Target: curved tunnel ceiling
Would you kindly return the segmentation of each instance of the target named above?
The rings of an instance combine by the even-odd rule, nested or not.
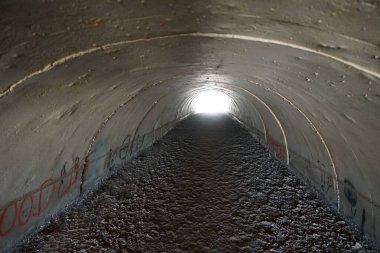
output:
[[[153,141],[161,136],[178,121],[193,113],[191,103],[202,90],[216,89],[228,95],[233,102],[230,114],[273,151],[275,155],[286,163],[319,191],[323,197],[373,239],[379,242],[380,220],[380,165],[378,158],[380,142],[380,7],[377,1],[219,1],[133,1],[129,0],[87,1],[34,1],[9,0],[0,2],[0,29],[2,33],[0,47],[0,127],[2,176],[0,186],[0,243],[4,245],[25,232],[24,224],[34,227],[47,213],[37,219],[53,200],[48,190],[61,192],[66,186],[55,186],[56,181],[69,175],[68,191],[76,182],[78,172],[67,173],[81,164],[81,178],[70,196],[55,202],[50,212],[56,211],[103,175],[98,161],[107,153],[118,150],[118,160],[134,154],[134,150],[149,144],[140,136],[147,136]]]

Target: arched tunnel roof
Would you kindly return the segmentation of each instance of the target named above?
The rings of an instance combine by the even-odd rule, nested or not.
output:
[[[201,91],[213,89],[223,92],[233,101],[230,114],[273,151],[276,156],[295,170],[321,193],[324,198],[374,240],[379,241],[380,219],[380,164],[378,158],[380,143],[380,9],[378,1],[242,1],[212,1],[120,0],[52,1],[2,0],[0,4],[0,29],[2,33],[0,43],[0,159],[1,163],[0,192],[0,245],[8,246],[10,238],[16,238],[73,199],[96,182],[103,174],[103,160],[109,152],[117,151],[117,159],[123,160],[161,136],[177,122],[193,113],[192,102]]]

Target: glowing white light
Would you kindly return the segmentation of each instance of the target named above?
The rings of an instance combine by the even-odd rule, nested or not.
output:
[[[226,113],[230,112],[231,104],[231,100],[227,95],[222,92],[214,90],[208,90],[203,92],[202,92],[193,99],[192,105],[193,111],[196,113]]]

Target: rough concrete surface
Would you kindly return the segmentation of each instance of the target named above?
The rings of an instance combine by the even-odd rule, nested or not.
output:
[[[308,190],[293,174],[235,122],[225,116],[216,116],[208,117],[203,115],[188,118],[157,143],[130,162],[105,182],[102,186],[79,205],[74,207],[38,234],[30,238],[27,243],[18,250],[22,252],[265,252],[335,252],[345,250],[344,252],[375,252],[372,248],[351,231],[347,224],[312,194]]]
[[[380,246],[380,79],[380,0],[89,0],[0,0],[0,251],[12,245],[25,235],[39,227],[53,215],[86,193],[114,167],[124,163],[132,156],[170,129],[172,124],[195,112],[192,105],[198,95],[210,89],[225,93],[232,102],[231,115],[253,133],[276,157],[289,166],[310,185],[316,188],[331,206]]]

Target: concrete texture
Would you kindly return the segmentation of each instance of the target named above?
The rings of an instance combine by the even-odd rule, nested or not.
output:
[[[375,252],[369,245],[359,240],[346,224],[314,196],[308,190],[283,164],[273,158],[268,151],[246,131],[228,117],[208,117],[204,115],[188,118],[152,147],[133,159],[108,180],[95,192],[84,201],[56,220],[39,234],[32,237],[14,252],[190,252],[359,252]]]
[[[108,170],[122,163],[165,133],[177,122],[192,113],[191,104],[196,94],[210,87],[225,92],[235,102],[230,114],[248,129],[280,159],[291,167],[311,185],[320,191],[320,195],[371,239],[380,244],[380,185],[380,164],[377,157],[380,144],[380,9],[378,1],[363,0],[355,1],[273,1],[230,1],[100,0],[69,1],[57,0],[28,1],[24,0],[2,0],[0,4],[0,159],[1,163],[0,192],[0,248],[5,248],[42,224],[53,214],[95,186]]]

